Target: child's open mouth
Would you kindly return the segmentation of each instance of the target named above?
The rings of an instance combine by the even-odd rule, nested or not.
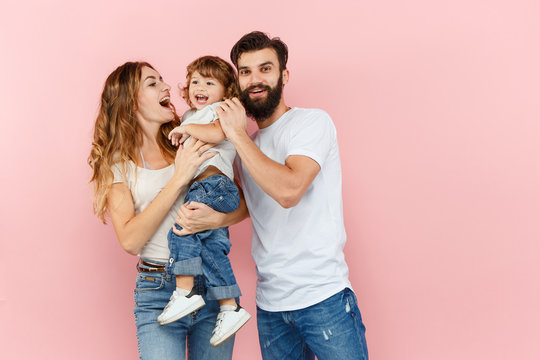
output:
[[[199,104],[203,104],[207,102],[208,100],[208,96],[200,95],[196,95],[195,98],[197,103]]]

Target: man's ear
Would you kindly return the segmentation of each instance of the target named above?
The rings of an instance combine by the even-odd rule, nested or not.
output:
[[[288,83],[290,74],[288,69],[284,69],[286,70],[283,70],[282,75],[283,85],[287,84]]]

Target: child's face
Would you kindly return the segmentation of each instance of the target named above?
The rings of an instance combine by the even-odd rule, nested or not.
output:
[[[195,109],[199,110],[218,101],[224,100],[225,92],[225,88],[221,82],[212,77],[203,77],[197,70],[192,74],[189,86],[189,99]]]

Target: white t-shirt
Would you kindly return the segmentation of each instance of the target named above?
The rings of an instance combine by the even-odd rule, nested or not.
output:
[[[113,165],[112,169],[114,176],[113,183],[125,183],[131,192],[134,203],[135,215],[139,214],[150,204],[169,181],[174,174],[175,168],[174,164],[162,169],[154,170],[137,167],[133,162],[129,162],[127,170],[127,179],[124,181],[121,170],[120,164]],[[177,216],[177,212],[183,204],[187,189],[182,192],[169,211],[157,230],[152,236],[140,252],[139,256],[149,260],[167,262],[169,258],[169,251],[167,237],[168,232],[172,227]],[[135,171],[137,171],[137,176],[135,179]]]
[[[251,138],[266,156],[283,165],[290,155],[303,155],[315,160],[322,168],[298,204],[290,209],[283,208],[257,185],[243,164],[239,163],[240,177],[252,224],[252,255],[256,264],[258,278],[256,296],[257,305],[262,309],[268,311],[290,311],[304,308],[315,304],[350,286],[348,278],[348,269],[343,253],[346,237],[343,219],[342,198],[341,167],[335,127],[329,115],[322,110],[293,108],[268,127],[257,131]]]
[[[208,166],[212,165],[218,168],[221,172],[232,180],[234,179],[233,164],[236,155],[236,151],[232,143],[227,139],[226,139],[207,151],[210,152],[218,152],[218,154],[202,163],[195,175],[195,177],[204,171]],[[182,125],[189,124],[209,124],[218,119],[216,109],[220,102],[218,102],[207,106],[200,110],[189,110],[184,113],[182,120]]]

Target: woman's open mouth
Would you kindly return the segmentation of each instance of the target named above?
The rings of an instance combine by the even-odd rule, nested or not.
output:
[[[159,102],[161,106],[166,108],[172,111],[173,109],[171,105],[170,98],[170,96],[164,96]]]

